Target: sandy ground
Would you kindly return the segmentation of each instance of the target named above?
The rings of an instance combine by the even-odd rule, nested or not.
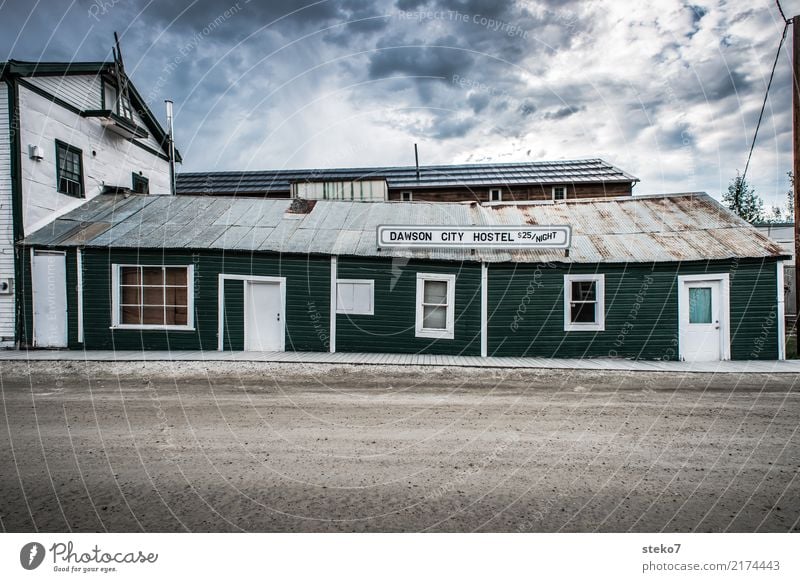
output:
[[[0,366],[2,413],[0,432],[0,525],[4,531],[788,531],[800,531],[800,381],[792,375],[691,374],[481,370],[477,369],[315,366],[224,363],[85,364],[4,362]]]

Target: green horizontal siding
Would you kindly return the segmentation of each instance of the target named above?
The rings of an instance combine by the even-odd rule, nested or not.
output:
[[[224,326],[224,350],[244,350],[244,281],[240,280],[224,280],[224,301],[225,299],[224,312],[225,317]]]
[[[197,252],[109,251],[86,249],[84,253],[84,334],[86,349],[107,349],[136,350],[141,349],[216,350],[218,346],[218,274],[286,277],[286,350],[323,351],[327,349],[309,313],[309,304],[315,304],[324,317],[329,317],[329,258],[228,252]],[[111,264],[174,265],[194,265],[195,304],[195,331],[131,330],[111,329]],[[243,283],[230,280],[226,285],[226,306],[225,347],[229,349],[243,349]]]
[[[777,266],[775,261],[751,262],[731,262],[730,277],[731,359],[776,359],[778,355]]]
[[[429,262],[340,257],[338,261],[338,279],[374,279],[374,315],[352,315],[338,314],[336,328],[336,350],[343,352],[429,353],[453,355],[480,355],[480,283],[481,271],[479,263],[461,263]],[[456,274],[455,295],[455,319],[454,339],[417,338],[415,334],[416,306],[416,273]]]
[[[489,294],[488,355],[554,357],[621,357],[674,360],[678,358],[678,276],[706,273],[730,273],[731,355],[733,359],[777,358],[777,317],[773,317],[769,326],[771,313],[777,314],[776,265],[774,261],[749,261],[730,262],[567,266],[563,264],[540,265],[508,264],[489,266]],[[564,274],[603,273],[605,281],[605,332],[564,331]]]
[[[488,266],[488,354],[498,356],[579,357],[613,356],[652,359],[678,359],[677,277],[681,275],[708,273],[730,273],[731,355],[733,359],[774,359],[778,356],[777,283],[775,260],[743,260],[677,264],[581,265],[496,264]],[[84,344],[78,344],[76,251],[69,248],[67,258],[69,347],[92,349],[218,349],[218,274],[286,277],[286,350],[327,351],[330,311],[330,258],[212,251],[188,252],[129,251],[90,249],[83,250]],[[342,257],[338,259],[338,278],[375,280],[374,315],[337,315],[337,351],[348,351],[480,355],[480,264],[431,262]],[[194,265],[195,303],[195,331],[111,330],[111,264]],[[416,297],[416,274],[422,272],[456,275],[454,340],[415,337]],[[563,276],[568,273],[598,273],[605,274],[605,332],[564,332],[563,327]],[[242,350],[244,341],[244,297],[242,281],[230,280],[225,283],[225,349]],[[32,344],[32,311],[29,249],[25,249],[21,287],[24,345]]]

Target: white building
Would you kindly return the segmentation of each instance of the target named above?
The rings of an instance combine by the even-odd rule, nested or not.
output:
[[[0,347],[12,347],[17,339],[22,312],[15,289],[21,279],[20,249],[14,243],[51,223],[55,218],[74,209],[104,191],[129,189],[141,193],[170,194],[168,136],[116,62],[38,63],[13,61],[0,63]]]
[[[754,225],[760,232],[781,245],[788,255],[792,258],[784,262],[784,277],[786,292],[786,297],[785,302],[787,315],[795,315],[797,311],[795,288],[797,284],[797,279],[795,271],[795,264],[794,253],[795,249],[794,236],[794,223],[782,223],[762,223]]]

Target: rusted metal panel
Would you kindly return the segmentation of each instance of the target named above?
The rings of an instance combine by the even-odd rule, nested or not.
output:
[[[25,244],[47,246],[114,246],[128,248],[227,248],[233,250],[331,254],[468,261],[567,262],[575,263],[680,261],[754,257],[776,257],[786,255],[782,248],[704,194],[684,194],[554,203],[481,205],[430,203],[319,201],[307,215],[288,214],[289,200],[242,200],[201,197],[132,197],[108,196],[65,215],[27,238]],[[375,237],[376,226],[384,224],[456,225],[569,224],[574,229],[571,252],[540,250],[505,250],[377,249]]]

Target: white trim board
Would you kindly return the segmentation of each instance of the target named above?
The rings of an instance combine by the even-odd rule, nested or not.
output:
[[[337,307],[338,267],[337,257],[332,255],[330,265],[330,288],[329,321],[329,353],[335,353],[336,349],[336,329]]]
[[[481,337],[481,357],[487,357],[488,353],[488,266],[484,261],[481,265]]]
[[[777,261],[777,279],[776,283],[777,291],[777,310],[778,352],[778,360],[786,360],[785,346],[785,304],[784,281],[784,261]]]
[[[83,264],[82,257],[82,249],[77,247],[76,252],[77,285],[77,327],[78,343],[84,343],[84,326],[83,303],[84,294],[83,293],[83,275],[82,268]]]

